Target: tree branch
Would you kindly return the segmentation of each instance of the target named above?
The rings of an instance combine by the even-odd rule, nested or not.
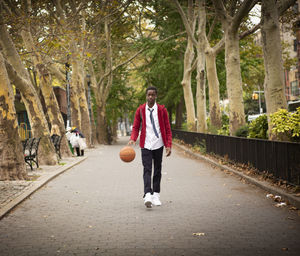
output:
[[[174,2],[178,11],[180,14],[186,30],[188,35],[191,39],[196,48],[198,43],[193,34],[193,32],[189,22],[181,6],[178,1],[179,0],[174,0]]]
[[[216,16],[215,16],[209,30],[209,32],[207,36],[207,37],[208,42],[211,38],[211,36],[215,27],[217,19]]]
[[[245,17],[258,1],[259,0],[244,0],[242,3],[233,19],[232,23],[232,27],[234,31],[237,31],[241,23],[243,18]]]
[[[261,24],[262,23],[260,23],[256,25],[252,28],[246,31],[245,31],[239,35],[239,38],[242,39],[246,37],[251,34],[252,34],[258,30],[259,28],[260,30]]]
[[[296,3],[296,0],[283,0],[285,1],[281,1],[278,7],[278,12],[280,17],[288,8],[289,8],[294,4]]]

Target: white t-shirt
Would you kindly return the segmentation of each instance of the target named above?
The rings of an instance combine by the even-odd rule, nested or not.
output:
[[[156,102],[152,108],[151,108],[146,104],[145,110],[146,122],[146,130],[145,143],[144,148],[151,150],[159,149],[160,147],[164,146],[163,140],[162,139],[161,132],[158,119],[158,108]],[[153,109],[153,117],[156,129],[159,137],[157,139],[157,137],[154,132],[152,124],[150,118],[150,111],[147,109]]]

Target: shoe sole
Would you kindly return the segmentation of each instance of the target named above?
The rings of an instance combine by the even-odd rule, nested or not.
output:
[[[152,202],[151,201],[147,201],[146,203],[145,201],[145,206],[148,208],[152,208]]]

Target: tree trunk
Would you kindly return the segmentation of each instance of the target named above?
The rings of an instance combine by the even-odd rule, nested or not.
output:
[[[203,133],[207,132],[206,113],[206,100],[205,81],[206,77],[205,76],[205,41],[206,37],[205,33],[206,33],[205,27],[206,27],[205,1],[201,0],[203,1],[198,1],[198,28],[197,35],[198,33],[197,52],[197,78],[196,76],[197,84],[196,98],[197,100],[197,131]]]
[[[79,80],[81,81],[78,85],[79,88],[78,89],[79,107],[81,115],[81,130],[84,134],[85,135],[88,147],[91,147],[92,136],[91,125],[89,113],[88,104],[86,94],[86,90],[84,85],[85,85],[83,77]]]
[[[100,104],[98,104],[97,115],[97,139],[99,144],[109,144],[108,139],[107,127],[106,118],[106,108],[104,103],[104,105]]]
[[[180,129],[182,128],[183,116],[184,100],[185,99],[181,99],[181,101],[177,104],[176,109],[176,114],[175,127],[176,129]]]
[[[18,126],[14,104],[14,97],[13,90],[10,84],[6,70],[3,57],[0,52],[0,132],[1,136],[0,145],[0,180],[11,180],[24,179],[27,177],[25,164],[22,146],[19,135],[18,130]]]
[[[111,73],[105,78],[106,82],[102,80],[102,83],[98,84],[97,92],[96,96],[97,108],[98,111],[97,116],[97,139],[100,144],[110,144],[108,130],[108,126],[106,118],[106,103],[109,93],[110,89],[112,85],[113,77],[112,73]],[[106,59],[105,74],[112,71],[112,55],[111,34],[111,30],[109,17],[106,17],[104,21],[104,26],[106,42]]]
[[[5,53],[5,57],[8,61],[6,64],[7,71],[10,79],[14,84],[20,91],[22,96],[23,101],[25,105],[30,122],[32,131],[34,137],[40,137],[41,139],[39,147],[39,162],[42,164],[53,165],[57,164],[57,159],[54,147],[50,139],[50,134],[47,122],[41,106],[40,100],[29,78],[29,76],[24,66],[6,29],[5,25],[1,24],[0,27],[0,33],[1,35],[0,40],[3,52]]]
[[[262,24],[261,29],[263,50],[264,56],[265,72],[265,76],[264,87],[266,103],[267,113],[268,116],[273,113],[277,111],[281,108],[287,109],[287,103],[284,90],[284,73],[282,55],[281,41],[280,36],[280,30],[278,10],[276,4],[276,0],[266,0],[262,2]],[[269,138],[273,140],[278,139],[275,134],[270,133],[272,127],[269,121]]]
[[[81,114],[79,102],[78,92],[80,85],[79,69],[78,64],[76,58],[76,54],[75,47],[77,46],[74,46],[75,42],[73,42],[71,61],[72,73],[71,86],[70,93],[71,113],[71,119],[72,127],[76,127],[81,130]]]
[[[243,99],[242,81],[240,67],[239,41],[239,36],[237,32],[228,27],[225,31],[225,54],[226,76],[226,83],[229,102],[229,127],[230,135],[234,135],[238,128],[245,125],[245,119]]]
[[[65,132],[64,122],[61,114],[57,100],[52,87],[52,83],[50,74],[41,57],[39,53],[36,51],[32,37],[30,32],[23,30],[21,33],[27,51],[31,53],[34,66],[38,73],[39,80],[40,86],[44,99],[47,113],[51,126],[56,125],[59,127],[60,134],[58,134],[62,137],[61,144],[61,152],[62,156],[69,157],[71,156],[71,152],[68,143],[67,139],[65,135],[66,131]]]
[[[192,90],[191,87],[191,70],[192,62],[194,58],[194,53],[193,44],[190,38],[188,36],[188,40],[186,49],[184,57],[184,71],[182,83],[185,103],[187,116],[187,126],[189,130],[194,131],[196,130],[195,121],[195,109]]]
[[[97,94],[97,82],[94,70],[93,65],[91,61],[89,61],[87,65],[88,66],[88,70],[90,75],[91,89],[93,92],[95,97]],[[90,107],[92,107],[91,125],[92,135],[92,145],[94,145],[98,143],[97,140],[97,133],[96,129],[95,116],[93,110],[93,106]],[[91,104],[92,105],[92,101]]]
[[[217,76],[216,63],[216,55],[214,50],[213,49],[210,49],[206,50],[206,67],[208,83],[209,91],[209,105],[210,121],[212,126],[218,129],[220,129],[222,125],[221,118],[221,114],[219,102],[220,102],[219,91],[219,81]]]

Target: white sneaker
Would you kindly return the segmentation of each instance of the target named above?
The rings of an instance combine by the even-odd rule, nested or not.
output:
[[[144,203],[147,208],[152,208],[152,198],[151,193],[146,193],[145,197],[144,198]]]
[[[160,200],[160,194],[155,192],[154,191],[152,198],[152,203],[156,206],[161,206],[162,204]]]

